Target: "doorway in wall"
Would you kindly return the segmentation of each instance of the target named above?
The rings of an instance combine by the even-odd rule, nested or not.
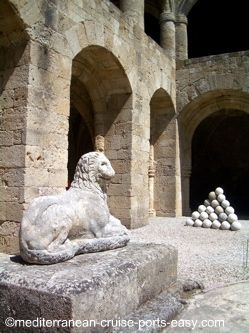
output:
[[[192,172],[190,182],[190,206],[193,211],[206,198],[209,192],[219,186],[223,188],[228,199],[234,207],[240,218],[249,218],[249,156],[248,152],[249,142],[249,115],[244,112],[236,110],[221,110],[208,117],[202,121],[195,131],[192,141]]]

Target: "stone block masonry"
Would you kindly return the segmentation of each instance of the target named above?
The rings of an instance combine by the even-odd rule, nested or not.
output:
[[[131,243],[125,248],[93,254],[80,255],[66,262],[47,266],[27,265],[20,261],[19,257],[0,255],[0,294],[1,298],[0,311],[0,329],[2,333],[12,332],[13,328],[6,327],[4,322],[7,317],[12,317],[16,319],[28,319],[33,320],[40,317],[47,319],[77,320],[109,320],[117,318],[127,318],[142,304],[154,298],[167,289],[170,285],[176,281],[177,273],[177,251],[172,247],[154,244],[139,244]],[[82,332],[82,328],[65,328],[65,332]],[[36,332],[48,332],[46,328],[41,328]],[[50,328],[49,332],[57,332],[59,328]],[[29,332],[29,328],[23,329],[18,332]],[[99,327],[97,332],[104,332],[104,328]],[[84,332],[92,332],[86,328]]]

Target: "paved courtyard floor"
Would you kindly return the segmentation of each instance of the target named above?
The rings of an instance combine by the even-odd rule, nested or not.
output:
[[[203,283],[205,289],[189,300],[185,308],[164,332],[169,333],[193,332],[202,333],[249,333],[249,261],[246,268],[246,243],[249,238],[249,221],[241,221],[242,225],[242,229],[237,232],[198,228],[184,226],[186,218],[175,219],[173,218],[153,218],[147,226],[141,229],[131,230],[131,237],[133,242],[146,242],[167,243],[173,245],[178,248],[178,276],[179,280],[184,281],[190,279]]]
[[[185,226],[186,218],[161,218],[160,217],[150,219],[150,223],[145,227],[137,229],[131,231],[131,240],[135,242],[146,242],[165,243],[175,246],[178,250],[178,280],[192,279],[204,284],[205,289],[209,289],[249,279],[249,261],[247,269],[244,264],[246,253],[246,242],[249,237],[249,221],[240,221],[242,224],[242,229],[236,232],[211,229],[200,228]]]

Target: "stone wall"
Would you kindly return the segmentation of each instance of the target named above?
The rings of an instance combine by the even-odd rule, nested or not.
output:
[[[180,113],[185,108],[187,104],[208,92],[227,89],[248,92],[249,88],[248,82],[249,70],[249,51],[241,51],[243,52],[238,52],[191,59],[177,62],[176,80],[177,86],[177,112]]]
[[[0,12],[6,15],[1,18],[0,29],[2,33],[0,37],[0,167],[1,180],[0,187],[0,252],[3,248],[6,252],[18,248],[17,239],[17,226],[16,222],[20,221],[22,214],[24,200],[25,154],[25,131],[27,120],[27,104],[29,73],[29,50],[28,39],[21,21],[7,2],[0,2]]]

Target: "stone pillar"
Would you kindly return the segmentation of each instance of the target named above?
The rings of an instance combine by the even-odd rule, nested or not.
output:
[[[149,166],[149,172],[148,170],[149,181],[149,216],[156,216],[156,212],[154,208],[154,196],[155,170],[154,151],[154,146],[150,144]]]
[[[105,138],[103,136],[99,135],[98,134],[95,138],[95,150],[100,152],[104,152],[105,148]]]
[[[182,171],[182,196],[183,202],[182,200],[183,215],[186,216],[190,216],[191,212],[190,205],[190,181],[191,171],[191,167],[189,167],[185,166]]]
[[[144,29],[144,0],[121,0],[120,3],[120,8],[124,13],[124,14],[128,19],[128,20],[134,24],[137,24],[140,28]]]
[[[35,197],[42,195],[46,195],[58,193],[64,190],[68,182],[68,173],[67,169],[68,157],[68,140],[70,100],[71,68],[72,63],[70,58],[53,50],[35,41],[30,42],[31,52],[30,60],[31,62],[29,75],[30,75],[28,107],[27,113],[25,142],[26,146],[25,177],[25,186],[24,199],[27,204]],[[41,62],[44,66],[40,66]]]
[[[180,60],[184,60],[188,58],[188,42],[187,29],[187,25],[188,21],[186,16],[182,14],[178,15],[177,14],[176,21],[176,27],[175,25],[176,33],[176,59]]]
[[[175,179],[176,185],[175,204],[175,211],[176,217],[182,216],[182,195],[181,176],[181,168],[180,153],[180,149],[179,130],[178,123],[176,120],[176,147],[175,166],[175,173],[176,181]]]
[[[175,57],[175,15],[171,12],[169,12],[163,11],[160,16],[160,44],[162,48],[166,50],[170,57]]]
[[[14,42],[12,46],[3,44],[2,51],[0,55],[0,77],[5,79],[0,79],[0,181],[0,252],[4,252],[14,254],[18,253],[19,249],[18,235],[19,229],[19,222],[21,221],[24,207],[25,180],[26,164],[25,158],[29,159],[29,152],[26,148],[25,144],[27,115],[27,108],[29,92],[29,71],[30,47],[21,39]],[[0,35],[0,43],[11,40],[6,37],[4,33]],[[22,32],[15,30],[20,38]],[[10,22],[6,27],[11,27]]]

